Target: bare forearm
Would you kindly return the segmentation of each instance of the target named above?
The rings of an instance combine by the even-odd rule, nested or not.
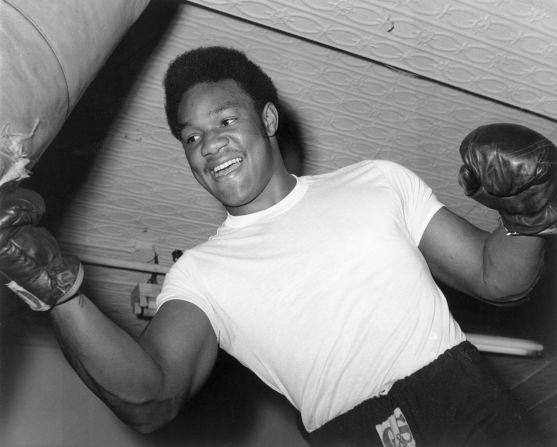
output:
[[[128,423],[143,431],[149,431],[145,427],[158,418],[167,419],[164,414],[158,415],[164,408],[163,375],[159,367],[133,338],[109,319],[84,295],[80,294],[77,298],[53,308],[51,315],[60,345],[70,363],[86,384],[91,389],[114,410],[116,414]]]
[[[544,260],[544,251],[545,243],[543,238],[532,236],[507,236],[504,227],[498,227],[485,241],[483,253],[483,265],[482,278],[485,289],[486,298],[498,302],[512,302],[526,295],[535,285],[541,273]]]
[[[45,210],[44,200],[34,192],[15,187],[6,189],[0,196],[0,272],[15,293],[19,296],[34,310],[49,311],[62,349],[71,364],[87,385],[114,410],[119,417],[141,431],[151,431],[173,418],[183,401],[201,387],[210,372],[218,351],[217,340],[207,316],[192,304],[167,304],[153,319],[142,336],[137,341],[109,319],[83,294],[75,295],[83,281],[84,270],[78,259],[72,256],[63,256],[55,239],[45,228],[36,226]]]

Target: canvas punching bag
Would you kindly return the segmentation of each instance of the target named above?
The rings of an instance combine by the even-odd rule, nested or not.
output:
[[[0,5],[0,108],[0,186],[9,182],[20,180],[28,175],[27,171],[33,166],[56,135],[85,90],[124,35],[148,4],[150,0],[1,0]]]

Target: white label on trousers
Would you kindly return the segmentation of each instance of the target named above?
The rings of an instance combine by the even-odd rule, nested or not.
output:
[[[396,408],[391,416],[380,424],[375,426],[384,447],[417,447],[411,430],[400,408]]]

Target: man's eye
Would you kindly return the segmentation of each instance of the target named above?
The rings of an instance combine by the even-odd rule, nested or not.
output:
[[[199,136],[197,135],[190,135],[185,138],[185,144],[192,144],[198,140],[199,138]]]
[[[222,121],[222,125],[226,127],[234,123],[238,119],[234,118],[227,118]]]

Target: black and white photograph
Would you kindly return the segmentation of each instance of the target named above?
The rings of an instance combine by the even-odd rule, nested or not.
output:
[[[557,3],[550,0],[24,0],[0,0],[0,447],[541,447],[557,446]]]

